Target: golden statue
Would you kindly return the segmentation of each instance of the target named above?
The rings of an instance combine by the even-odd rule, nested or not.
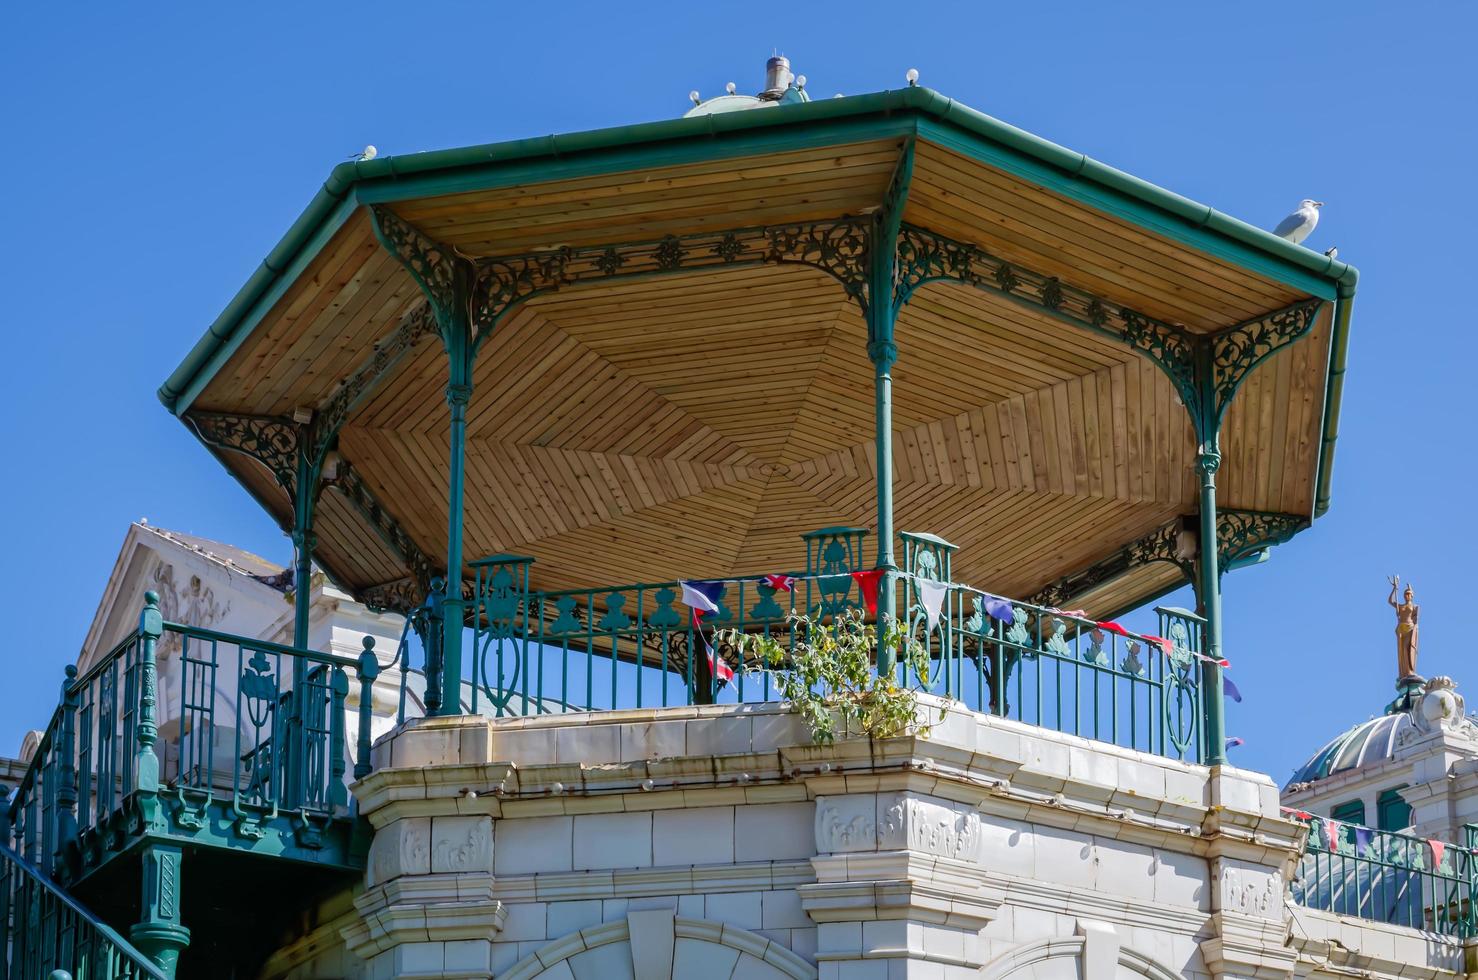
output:
[[[1413,601],[1413,591],[1410,583],[1405,588],[1402,602],[1398,604],[1396,600],[1399,577],[1393,575],[1389,580],[1392,587],[1388,602],[1396,611],[1397,620],[1396,633],[1398,660],[1398,679],[1417,676],[1418,638],[1418,626],[1419,608]]]

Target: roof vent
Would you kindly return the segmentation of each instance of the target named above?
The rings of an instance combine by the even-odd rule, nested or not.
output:
[[[766,70],[766,88],[759,94],[759,98],[769,101],[777,101],[784,95],[794,81],[788,58],[778,55],[768,59]]]

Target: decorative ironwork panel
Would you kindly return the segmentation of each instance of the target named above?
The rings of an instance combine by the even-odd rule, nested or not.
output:
[[[729,266],[775,263],[805,264],[821,269],[839,280],[848,294],[865,310],[869,225],[865,219],[843,218],[823,222],[726,230],[627,243],[580,247],[476,260],[472,291],[472,320],[478,345],[488,338],[500,318],[516,305],[536,295],[574,284]]]
[[[301,434],[300,427],[289,420],[270,417],[247,416],[213,413],[192,413],[185,417],[204,442],[213,447],[240,453],[257,460],[270,470],[279,484],[291,494],[296,493],[298,456]]]
[[[450,316],[459,306],[465,311],[467,299],[459,294],[459,280],[468,268],[468,261],[452,248],[429,237],[385,207],[371,205],[370,209],[376,234],[382,243],[409,272],[429,299],[443,331],[451,330]]]
[[[903,306],[919,287],[934,281],[956,281],[1033,306],[1062,319],[1121,340],[1153,360],[1165,371],[1187,406],[1198,404],[1196,380],[1196,338],[1172,325],[1105,300],[1061,280],[994,256],[978,247],[953,240],[914,225],[903,224],[898,243],[895,303]]]
[[[1238,510],[1223,510],[1218,513],[1218,565],[1224,572],[1230,563],[1260,549],[1285,542],[1309,525],[1309,519],[1298,515]]]
[[[435,571],[430,559],[415,543],[389,512],[378,501],[351,464],[344,460],[339,465],[332,485],[337,488],[405,565],[410,574],[409,587],[396,582],[360,591],[367,603],[381,608],[405,611],[419,605],[425,596]],[[407,607],[403,609],[399,606],[409,594],[417,591],[420,595]]]
[[[350,414],[400,359],[426,337],[438,335],[439,329],[435,313],[429,303],[422,303],[404,315],[393,332],[376,344],[370,359],[343,381],[315,415],[309,435],[309,459],[320,464],[329,446]]]
[[[1216,335],[1212,341],[1212,363],[1214,378],[1216,422],[1223,418],[1238,387],[1254,368],[1273,354],[1305,336],[1310,332],[1323,304],[1323,300],[1309,299],[1240,324]]]

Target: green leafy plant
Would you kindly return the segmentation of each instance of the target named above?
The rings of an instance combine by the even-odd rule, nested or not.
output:
[[[889,619],[882,628],[882,641],[898,652],[898,661],[906,665],[905,677],[916,678],[916,686],[898,685],[896,676],[879,676],[873,669],[873,655],[878,643],[878,630],[854,609],[835,615],[829,624],[794,612],[787,618],[789,630],[776,636],[748,634],[735,630],[722,631],[721,637],[737,651],[750,672],[772,670],[782,697],[802,716],[815,743],[830,744],[840,735],[888,738],[911,732],[926,734],[931,727],[920,710],[918,695],[928,690],[930,662],[927,648],[902,623]]]

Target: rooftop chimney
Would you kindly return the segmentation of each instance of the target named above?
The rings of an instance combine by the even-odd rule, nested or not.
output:
[[[778,55],[768,59],[766,70],[766,88],[757,96],[761,99],[769,101],[777,101],[783,96],[792,83],[794,79],[788,58]]]

